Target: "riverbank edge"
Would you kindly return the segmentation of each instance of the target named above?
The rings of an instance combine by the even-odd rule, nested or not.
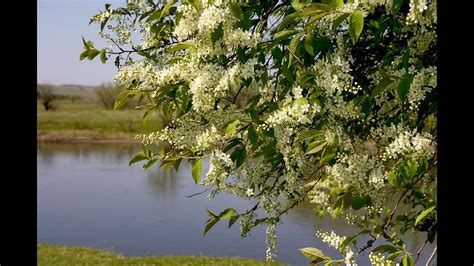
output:
[[[196,256],[174,256],[170,255],[164,256],[142,257],[128,257],[109,251],[89,247],[77,246],[72,246],[54,245],[42,243],[37,243],[37,265],[62,265],[85,264],[92,265],[96,264],[105,265],[187,265],[205,265],[256,266],[282,266],[283,264],[276,262],[268,262],[252,259],[233,257],[218,257]]]
[[[141,141],[134,138],[136,134],[126,133],[107,133],[105,134],[100,132],[88,130],[75,130],[53,131],[43,131],[37,130],[37,143],[115,143],[134,144],[141,143]]]

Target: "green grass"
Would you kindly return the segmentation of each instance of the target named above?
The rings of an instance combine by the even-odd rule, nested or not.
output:
[[[53,265],[164,265],[171,266],[178,265],[182,266],[201,265],[243,266],[284,265],[276,262],[270,263],[256,260],[237,258],[222,258],[199,256],[171,256],[149,257],[126,257],[107,251],[84,247],[76,247],[60,246],[45,244],[37,244],[37,265],[42,265],[46,266]]]
[[[89,101],[85,100],[73,102],[69,100],[57,100],[58,109],[46,112],[41,104],[37,104],[37,129],[40,136],[47,138],[60,138],[61,136],[65,139],[132,139],[138,133],[143,133],[159,130],[162,124],[157,114],[152,115],[148,120],[146,124],[143,124],[142,117],[145,111],[131,109],[114,111],[105,109],[99,104],[94,101]],[[37,138],[41,141],[41,137]]]

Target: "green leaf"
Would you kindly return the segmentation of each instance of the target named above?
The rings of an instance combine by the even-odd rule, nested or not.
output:
[[[88,56],[90,50],[84,50],[80,55],[80,59],[81,61]]]
[[[201,6],[201,4],[200,0],[190,0],[191,4],[195,7],[196,10],[200,10]]]
[[[142,151],[138,152],[138,153],[134,155],[134,157],[130,160],[129,165],[130,166],[135,163],[140,161],[150,159],[150,157]]]
[[[310,33],[310,34],[307,35],[305,39],[304,46],[305,50],[312,56],[316,56],[315,47],[315,40],[314,35]]]
[[[348,17],[350,16],[350,13],[343,13],[343,14],[336,18],[333,23],[332,28],[334,30],[336,30],[339,25]]]
[[[279,24],[277,30],[281,30],[285,28],[288,25],[296,21],[297,21],[298,15],[301,13],[299,12],[295,12],[290,14],[286,16],[285,16],[281,23]]]
[[[206,223],[203,235],[204,237],[210,229],[219,221],[219,219],[214,217],[211,217]]]
[[[236,168],[238,168],[242,165],[245,160],[246,156],[246,148],[242,146],[240,148],[236,148],[233,153],[232,153],[230,157],[231,157],[232,161],[234,161],[236,164]]]
[[[150,14],[146,20],[147,24],[148,23],[154,20],[158,20],[160,19],[162,10],[157,10],[153,12],[152,11],[151,16]]]
[[[91,49],[93,50],[90,50],[87,57],[89,60],[93,60],[96,56],[100,54],[100,51],[96,49]]]
[[[392,7],[391,6],[391,11],[392,15],[396,15],[400,9],[403,4],[404,0],[393,0]]]
[[[386,253],[384,252],[392,253],[397,251],[399,250],[395,247],[390,245],[381,245],[372,250],[372,252],[377,253]]]
[[[176,58],[173,58],[166,62],[165,65],[170,65],[178,62],[184,59],[182,58],[174,57]]]
[[[414,266],[414,261],[412,257],[407,253],[403,258],[402,263],[403,266]]]
[[[106,50],[104,47],[102,50],[101,48],[100,54],[100,58],[101,62],[105,64],[107,60],[106,54]]]
[[[226,219],[231,218],[235,213],[236,215],[236,213],[235,209],[229,208],[226,209],[219,214],[218,218],[221,219]]]
[[[132,90],[125,90],[117,96],[114,105],[114,110],[117,110],[125,104],[129,98],[131,98],[136,95],[136,91]]]
[[[159,20],[160,19],[168,15],[169,13],[170,8],[175,4],[177,0],[172,0],[168,2],[163,8],[160,14]]]
[[[92,42],[90,41],[88,41],[86,42],[83,36],[82,39],[82,40],[85,47],[87,49],[93,48],[93,45],[92,47],[88,46],[92,44]]]
[[[200,158],[195,160],[194,160],[192,164],[192,176],[195,183],[197,184],[201,177],[202,171],[202,158]]]
[[[343,254],[345,249],[349,243],[350,242],[356,238],[357,238],[357,235],[353,235],[355,236],[346,237],[338,249],[338,251],[342,254]]]
[[[295,51],[294,52],[297,56],[299,55],[298,46],[300,42],[300,36],[299,34],[293,38],[292,39],[290,42],[289,46],[288,46],[291,51]],[[289,57],[292,58],[294,57]]]
[[[399,81],[397,87],[397,94],[400,101],[404,101],[406,98],[408,94],[411,84],[413,80],[413,75],[411,74],[405,74]]]
[[[372,110],[374,104],[373,103],[368,97],[364,97],[361,103],[360,101],[361,106],[362,104],[362,109],[361,109],[365,116],[366,118],[369,115]]]
[[[371,233],[371,231],[366,229],[361,231],[355,235],[348,237],[345,238],[338,249],[338,250],[340,253],[344,253],[344,251],[347,245],[351,242],[357,242],[355,241],[354,241],[358,236]]]
[[[321,3],[313,3],[307,6],[302,10],[301,17],[306,17],[311,16],[322,13],[326,13],[333,10],[334,8],[328,5]]]
[[[402,251],[398,251],[396,252],[395,252],[391,254],[387,257],[387,260],[393,261],[399,257],[401,253],[402,254],[403,252]]]
[[[193,41],[187,41],[185,42],[184,42],[177,44],[169,49],[167,52],[168,53],[172,53],[176,51],[181,50],[195,46]]]
[[[256,148],[258,144],[258,135],[253,126],[251,124],[248,129],[248,138],[250,141],[252,145],[252,146]]]
[[[343,6],[344,2],[343,0],[323,0],[322,3],[332,7],[338,8],[342,6]]]
[[[184,113],[189,109],[187,109],[189,104],[191,100],[188,91],[187,87],[183,86],[181,86],[176,90],[175,100],[180,111],[182,111],[182,113]]]
[[[416,225],[428,215],[434,210],[436,206],[433,206],[421,212],[417,217],[415,221],[415,225]]]
[[[366,206],[370,205],[366,203],[368,203],[368,199],[367,201],[366,197],[362,197],[360,194],[356,194],[352,202],[352,208],[355,210],[357,210],[365,206]]]
[[[321,12],[313,14],[309,20],[308,19],[307,25],[309,25],[322,18],[329,14],[329,12]]]
[[[351,39],[354,45],[356,43],[363,29],[364,23],[363,14],[359,11],[355,11],[351,14],[349,24],[349,34]]]
[[[275,62],[275,64],[280,64],[283,57],[283,54],[281,50],[277,45],[272,51],[272,56]]]
[[[323,140],[324,141],[315,141],[309,144],[306,152],[305,155],[313,154],[318,152],[322,150],[327,144],[327,142]]]
[[[327,151],[325,151],[325,153],[319,161],[320,164],[325,164],[332,160],[336,155],[336,153],[334,152],[327,153]]]
[[[283,75],[286,79],[292,83],[294,82],[293,74],[288,67],[288,65],[289,61],[285,61],[287,62],[282,66],[281,71]]]
[[[241,145],[242,147],[243,144],[241,140],[242,139],[232,139],[234,140],[230,140],[226,146],[224,147],[223,151],[225,152],[229,151],[233,148],[239,145]]]
[[[143,124],[144,125],[145,125],[148,119],[153,113],[154,110],[156,110],[156,108],[157,107],[153,106],[147,110],[144,114],[142,118]]]
[[[387,88],[389,87],[389,85],[393,83],[393,80],[391,79],[382,79],[374,88],[371,93],[370,98],[372,99],[374,98],[381,93]]]
[[[331,258],[325,255],[324,255],[322,251],[316,248],[312,247],[305,247],[307,248],[303,248],[299,249],[300,251],[303,255],[311,260],[311,263],[321,263],[327,261],[329,261]]]
[[[300,31],[296,30],[284,30],[286,31],[281,31],[275,34],[274,38],[274,42],[280,42],[280,41],[288,38],[298,33]]]
[[[217,218],[218,216],[213,213],[211,213],[213,212],[208,209],[206,209],[207,214],[212,218],[212,217]]]
[[[244,19],[244,15],[242,10],[239,4],[236,3],[232,1],[229,3],[229,7],[231,11],[231,12],[234,16],[240,20],[242,20]]]
[[[179,166],[182,160],[182,158],[178,158],[180,159],[174,160],[173,164],[172,164],[176,172],[179,170]]]
[[[143,167],[144,170],[146,170],[156,163],[156,161],[159,159],[157,158],[153,158],[149,160]]]
[[[256,226],[268,220],[268,218],[262,218],[260,219],[256,219],[254,225],[255,226]]]
[[[223,33],[224,33],[223,29],[223,25],[221,22],[218,27],[215,29],[213,33],[211,33],[211,40],[213,44],[214,44],[223,37]]]
[[[297,99],[293,102],[293,107],[297,107],[296,108],[303,106],[302,105],[308,104],[308,100],[306,98],[302,97]]]
[[[291,5],[296,11],[300,11],[304,7],[307,2],[307,0],[293,0],[291,1]]]
[[[298,142],[300,142],[304,140],[311,139],[319,137],[324,136],[324,131],[320,130],[306,130],[308,131],[304,131],[300,132],[296,140]]]
[[[228,228],[230,228],[238,219],[240,215],[235,215],[231,217],[230,218]]]
[[[231,135],[231,136],[235,134],[237,131],[237,127],[240,123],[240,120],[236,120],[234,121],[230,123],[229,123],[224,132],[226,136],[227,135]]]

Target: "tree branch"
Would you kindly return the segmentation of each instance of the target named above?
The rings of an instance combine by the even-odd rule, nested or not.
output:
[[[425,266],[429,266],[430,263],[434,257],[437,251],[437,246],[436,246],[427,262],[425,265]]]
[[[211,185],[213,186],[207,188],[204,190],[200,192],[194,193],[190,195],[186,196],[186,198],[190,198],[195,196],[200,195],[208,191],[214,187],[214,185]]]

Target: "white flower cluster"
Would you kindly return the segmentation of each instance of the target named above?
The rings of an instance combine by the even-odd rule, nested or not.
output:
[[[246,212],[240,215],[240,233],[242,237],[244,237],[248,236],[249,232],[252,228],[254,223],[254,221],[253,221],[257,215],[253,212],[249,211],[251,212]]]
[[[195,9],[192,5],[181,4],[177,8],[177,12],[182,14],[181,18],[179,22],[176,26],[174,30],[174,34],[179,41],[185,40],[195,32],[197,28],[197,24],[199,20],[199,15]]]
[[[409,109],[417,111],[420,103],[420,102],[424,100],[427,94],[433,89],[437,87],[437,68],[433,66],[434,67],[425,68],[418,72],[414,77],[412,82],[407,96],[409,104]]]
[[[415,27],[413,30],[413,36],[408,41],[408,46],[410,50],[410,55],[416,55],[420,56],[424,54],[433,44],[437,38],[436,28],[432,27],[428,27],[424,25],[419,26],[421,27]]]
[[[95,21],[102,22],[111,17],[112,13],[110,10],[106,10],[92,17],[92,20]]]
[[[326,97],[326,104],[323,112],[330,114],[328,115],[349,119],[356,119],[362,116],[361,115],[360,106],[356,106],[353,101],[346,101],[344,96],[357,94],[361,89],[350,73],[351,69],[350,65],[352,61],[350,54],[343,43],[342,38],[338,37],[338,42],[340,46],[334,54],[319,61],[314,65],[314,71],[316,74],[316,82],[323,91]]]
[[[320,231],[322,230],[318,230],[316,233],[316,237],[317,237],[321,238],[323,242],[336,249],[340,249],[339,248],[344,240],[345,240],[345,237],[343,236],[339,236],[333,231],[331,231],[331,233]]]
[[[385,152],[383,155],[383,160],[391,159],[395,159],[402,155],[406,155],[409,154],[416,158],[423,156],[426,158],[430,158],[434,153],[436,149],[436,144],[429,134],[425,133],[416,133],[413,131],[404,131],[399,134],[396,139],[385,148]]]
[[[273,113],[266,119],[265,124],[269,127],[274,127],[279,125],[292,126],[311,123],[311,119],[313,115],[321,111],[319,105],[312,105],[307,102],[298,100],[305,100],[305,98],[299,98],[293,102],[289,102],[279,110]]]
[[[371,156],[361,153],[354,153],[350,154],[345,154],[340,156],[337,163],[331,166],[327,166],[327,173],[339,184],[343,187],[347,187],[353,184],[363,183],[368,181],[369,183],[377,188],[383,187],[385,180],[386,180],[384,166],[377,156]]]
[[[394,139],[398,136],[400,132],[408,131],[409,129],[407,126],[400,123],[398,124],[393,124],[393,123],[389,126],[382,125],[380,126],[375,126],[370,129],[370,136],[374,139],[381,145],[385,146],[389,144]]]
[[[206,185],[219,184],[218,187],[230,173],[231,168],[233,164],[231,159],[229,155],[225,153],[218,149],[214,149],[210,157],[210,167],[208,172],[205,178],[200,181],[200,185]]]
[[[428,9],[427,2],[427,0],[410,0],[409,5],[410,8],[407,17],[407,24],[415,23],[415,24],[419,21],[419,17],[423,16],[423,12]]]
[[[371,263],[371,265],[378,266],[398,266],[399,264],[400,263],[396,263],[390,260],[387,260],[382,254],[378,253],[371,252],[369,255],[369,259]]]
[[[194,149],[198,151],[204,151],[210,147],[211,147],[217,143],[221,142],[225,139],[221,136],[219,131],[218,131],[214,125],[213,125],[209,128],[211,129],[206,129],[204,133],[201,134],[196,136],[197,143]]]
[[[255,60],[249,60],[244,64],[236,64],[228,69],[224,69],[222,66],[214,64],[208,64],[202,65],[200,69],[196,69],[193,73],[189,73],[192,77],[189,83],[190,92],[193,99],[193,108],[198,112],[207,112],[214,108],[214,102],[217,98],[225,96],[230,92],[237,92],[239,87],[241,86],[241,80],[250,77],[253,73],[253,68],[256,62]]]
[[[276,234],[276,226],[274,223],[270,223],[267,227],[266,232],[266,243],[267,247],[266,254],[266,260],[269,261],[274,261],[276,254],[277,237]]]
[[[346,266],[357,266],[356,259],[354,256],[354,252],[353,251],[349,249],[346,253],[345,258],[344,258]]]
[[[229,10],[227,9],[218,8],[217,6],[212,5],[207,8],[204,9],[201,14],[198,21],[198,31],[202,34],[211,34],[219,25],[219,24],[223,22],[225,18],[229,16]]]

